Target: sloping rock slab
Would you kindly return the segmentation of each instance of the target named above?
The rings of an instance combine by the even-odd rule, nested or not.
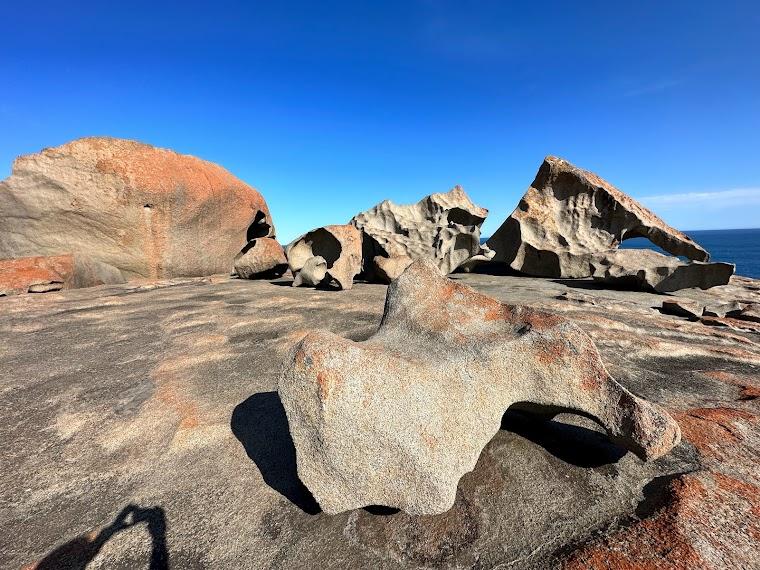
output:
[[[246,243],[252,239],[275,235],[270,213],[261,194],[216,164],[138,142],[113,138],[84,138],[34,154],[20,157],[14,162],[11,176],[0,184],[0,258],[59,255],[65,253],[79,254],[117,268],[128,279],[202,276],[228,272],[235,256]]]
[[[535,179],[522,198],[514,211],[488,241],[487,245],[496,252],[493,261],[507,264],[513,269],[533,276],[575,278],[590,277],[589,264],[592,255],[616,248],[623,239],[645,237],[669,253],[705,262],[710,255],[686,235],[671,227],[649,210],[606,181],[589,171],[583,170],[560,158],[547,156],[540,168]]]
[[[551,314],[501,303],[442,276],[433,263],[417,260],[389,286],[380,329],[365,342],[355,342],[325,331],[308,332],[291,353],[280,379],[279,389],[297,452],[298,474],[326,513],[335,513],[368,505],[387,505],[415,514],[438,514],[452,507],[460,477],[473,469],[483,448],[500,428],[502,414],[512,406],[550,416],[562,411],[573,411],[595,419],[618,442],[644,459],[654,459],[668,452],[680,439],[679,427],[667,413],[628,392],[609,375],[591,339],[570,321]]]
[[[356,215],[350,223],[362,230],[368,237],[370,246],[364,256],[369,261],[377,256],[387,258],[402,258],[400,262],[379,263],[378,274],[372,274],[372,266],[368,264],[367,272],[381,280],[389,281],[397,277],[408,264],[408,260],[426,259],[432,261],[444,275],[450,273],[469,262],[486,261],[493,256],[492,251],[480,245],[480,232],[481,226],[488,214],[488,210],[475,205],[459,185],[448,192],[432,194],[412,205],[399,205],[387,200],[366,211]]]
[[[352,289],[354,277],[361,271],[362,257],[362,233],[351,225],[346,225],[332,225],[310,231],[292,242],[286,248],[286,254],[290,268],[294,276],[293,286],[306,285],[316,286],[323,283],[334,282],[342,289]]]
[[[636,289],[651,290],[661,293],[690,288],[708,289],[712,287],[728,284],[736,268],[733,264],[718,262],[707,263],[699,262],[682,263],[678,258],[663,255],[652,250],[613,250],[593,257],[590,263],[594,280],[618,286],[624,286]]]

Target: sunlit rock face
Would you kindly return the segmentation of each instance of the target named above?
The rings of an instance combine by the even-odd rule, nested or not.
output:
[[[492,252],[480,244],[480,229],[489,211],[474,204],[459,185],[448,192],[432,194],[413,204],[401,205],[385,200],[372,208],[355,216],[350,223],[363,231],[366,237],[365,252],[365,271],[371,276],[387,282],[399,276],[412,260],[425,259],[432,261],[442,273],[447,274],[472,261],[485,261],[492,257]]]
[[[562,317],[520,306],[504,304],[443,276],[433,262],[417,260],[390,284],[379,330],[365,342],[356,342],[325,331],[308,332],[287,359],[278,387],[297,452],[298,474],[326,513],[335,513],[369,505],[392,506],[413,514],[437,514],[453,506],[460,477],[473,469],[481,452],[501,426],[502,415],[509,408],[528,410],[549,417],[563,411],[573,411],[595,419],[618,443],[645,459],[654,459],[668,452],[680,439],[679,427],[665,411],[631,394],[609,375],[592,340],[577,326]]]
[[[290,243],[286,248],[286,254],[294,279],[293,286],[337,285],[341,289],[352,289],[354,277],[361,271],[362,259],[362,233],[350,224],[345,225],[332,225],[312,230]]]
[[[198,276],[230,272],[236,254],[252,239],[275,236],[270,211],[262,195],[218,165],[190,156],[128,140],[104,137],[79,139],[60,146],[18,158],[14,163],[11,176],[0,184],[0,258],[76,254],[117,269],[126,279]]]
[[[636,237],[644,237],[674,256],[682,256],[699,261],[708,261],[709,254],[686,235],[668,225],[656,215],[633,199],[593,173],[579,168],[560,158],[550,156],[545,159],[532,183],[513,212],[486,243],[496,253],[492,261],[506,264],[512,269],[529,275],[543,277],[584,278],[592,274],[590,263],[593,256],[616,248],[623,240]]]

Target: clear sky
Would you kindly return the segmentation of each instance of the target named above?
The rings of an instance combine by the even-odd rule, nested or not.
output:
[[[461,183],[476,203],[492,210],[483,232],[488,236],[513,209],[546,154],[556,154],[597,173],[646,204],[675,226],[685,230],[760,226],[760,13],[756,2],[600,2],[309,1],[305,2],[101,2],[5,2],[0,57],[0,175],[8,175],[13,157],[87,135],[109,135],[136,139],[215,161],[262,191],[272,209],[281,242],[314,227],[344,221],[385,198],[407,203]]]

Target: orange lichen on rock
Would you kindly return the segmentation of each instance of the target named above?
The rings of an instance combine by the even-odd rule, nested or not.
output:
[[[721,459],[733,453],[733,448],[744,440],[740,426],[742,424],[756,425],[760,417],[748,411],[744,410],[722,407],[716,408],[701,408],[673,414],[680,426],[683,437],[696,446],[700,453],[717,459]]]
[[[74,272],[74,256],[70,254],[53,256],[40,256],[12,259],[0,260],[0,293],[11,294],[33,291],[35,286],[53,286],[50,290],[67,288],[73,278]]]
[[[750,568],[755,566],[760,557],[760,488],[721,474],[706,473],[683,475],[670,482],[663,507],[652,516],[605,537],[587,544],[572,553],[564,562],[563,567],[567,570],[593,569],[638,570],[688,570],[696,568]]]

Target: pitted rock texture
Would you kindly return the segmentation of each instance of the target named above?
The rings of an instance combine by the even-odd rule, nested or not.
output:
[[[573,323],[556,315],[502,303],[442,276],[432,262],[417,260],[389,286],[380,329],[365,342],[355,342],[325,331],[311,331],[298,343],[288,359],[277,388],[286,411],[297,454],[298,474],[325,512],[336,513],[369,505],[386,505],[414,514],[440,514],[453,506],[459,479],[473,469],[484,447],[500,428],[502,416],[508,408],[531,411],[549,418],[567,410],[592,418],[605,428],[613,439],[645,460],[664,456],[680,439],[679,427],[667,413],[630,393],[609,375],[592,340]]]
[[[427,259],[435,263],[442,273],[449,274],[475,257],[481,261],[492,258],[492,251],[480,244],[480,228],[488,214],[488,210],[475,205],[459,185],[448,192],[431,194],[415,204],[399,205],[387,200],[366,211],[355,216],[350,223],[360,229],[368,236],[365,257],[368,262],[376,256],[390,258],[392,262],[381,262],[374,268],[368,263],[364,270],[371,276],[387,282],[399,275],[408,264],[407,260]]]
[[[14,163],[11,176],[0,183],[0,257],[46,256],[75,253],[117,268],[128,279],[210,275],[229,271],[235,256],[249,240],[275,235],[270,213],[261,194],[216,164],[137,142],[112,138],[84,138],[34,154],[20,157]]]
[[[289,265],[294,277],[293,285],[328,285],[333,282],[341,289],[351,289],[354,277],[361,271],[362,259],[362,233],[353,226],[348,225],[331,225],[313,230],[296,239],[286,247],[286,254]]]
[[[234,270],[239,277],[247,279],[260,278],[270,278],[282,276],[288,268],[288,264],[283,247],[273,238],[258,238],[248,243],[234,259]]]
[[[706,262],[710,255],[686,235],[671,227],[649,210],[595,174],[581,169],[560,158],[547,156],[540,168],[535,179],[520,201],[519,205],[488,241],[487,245],[496,252],[493,261],[507,264],[513,269],[529,275],[547,277],[582,278],[592,275],[589,265],[592,255],[616,248],[622,240],[643,236],[673,255]]]
[[[696,262],[685,263],[674,257],[664,255],[652,250],[627,249],[625,250],[614,250],[592,256],[589,264],[592,271],[592,276],[595,280],[612,285],[655,291],[659,293],[671,292],[689,288],[708,289],[712,287],[728,284],[735,270],[735,265],[722,262]]]
[[[41,256],[0,260],[0,296],[24,293],[36,293],[124,282],[121,272],[114,267],[77,255],[66,254],[55,256]]]

